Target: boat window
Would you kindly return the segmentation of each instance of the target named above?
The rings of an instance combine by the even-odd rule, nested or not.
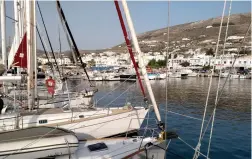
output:
[[[108,148],[106,144],[102,142],[102,143],[93,144],[88,146],[89,151],[92,151],[90,152],[94,151],[98,151],[107,150]]]
[[[84,118],[84,115],[79,115],[79,118]]]
[[[47,119],[43,119],[45,120],[39,120],[39,124],[43,124],[47,123]]]

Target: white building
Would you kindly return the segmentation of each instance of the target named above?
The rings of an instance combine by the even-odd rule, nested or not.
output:
[[[216,69],[232,67],[232,65],[234,61],[235,58],[234,55],[226,55],[221,58],[222,57],[218,57],[216,58],[208,55],[202,54],[197,54],[193,56],[188,58],[184,58],[181,56],[177,56],[177,58],[171,59],[168,60],[169,64],[169,67],[178,68],[182,67],[180,64],[186,61],[190,63],[190,66],[205,66],[209,65],[212,66],[216,65]],[[252,66],[252,62],[251,56],[243,56],[238,58],[237,58],[235,63],[234,66],[234,67],[251,68]]]

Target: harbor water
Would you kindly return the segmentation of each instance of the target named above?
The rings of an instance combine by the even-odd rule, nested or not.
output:
[[[228,80],[223,89],[219,103],[217,107],[209,158],[226,159],[247,159],[251,158],[251,80],[245,79],[234,79],[232,80]],[[209,78],[192,77],[187,79],[170,78],[167,82],[167,93],[165,80],[151,81],[155,97],[159,106],[161,115],[164,122],[166,119],[166,129],[170,131],[175,131],[181,139],[193,147],[197,145],[203,116],[209,83]],[[143,105],[143,97],[139,85],[134,82],[126,82],[112,81],[110,82],[95,82],[98,89],[98,91],[95,96],[95,100],[98,101],[97,107],[106,107],[123,106],[129,102],[133,105]],[[178,159],[182,158],[191,159],[194,153],[193,149],[178,139],[172,139],[167,150],[167,158]],[[218,84],[218,78],[213,78],[210,96],[206,116],[206,123],[207,123],[212,113]],[[211,124],[211,122],[204,136],[201,146],[201,152],[206,155],[207,151]],[[75,90],[82,89],[79,85],[81,83],[86,86],[86,84],[79,81],[70,81],[70,87]],[[220,88],[221,90],[226,79],[221,79]],[[150,116],[155,117],[154,111],[150,111]],[[167,101],[166,98],[166,92],[167,94]],[[201,156],[200,158],[205,158]]]

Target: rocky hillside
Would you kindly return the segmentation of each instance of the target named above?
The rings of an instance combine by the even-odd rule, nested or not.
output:
[[[211,18],[212,19],[198,21],[174,26],[170,27],[170,40],[169,47],[171,52],[175,50],[180,53],[185,53],[189,50],[193,50],[200,49],[204,51],[210,48],[215,48],[218,36],[221,21],[221,17]],[[235,14],[231,15],[230,20],[228,32],[228,39],[226,47],[228,51],[231,50],[235,51],[239,47],[241,46],[241,42],[251,22],[251,13],[244,13],[242,14]],[[163,28],[161,29],[153,30],[138,35],[138,38],[141,49],[144,52],[159,52],[166,51],[167,41],[167,28]],[[125,43],[123,43],[113,47],[109,49],[103,50],[80,50],[80,53],[83,54],[93,52],[100,53],[98,52],[111,51],[117,52],[119,53],[128,52]],[[220,45],[220,51],[222,47],[225,34],[227,20],[227,16],[224,17],[224,21],[222,29]],[[243,47],[251,48],[251,40],[251,29],[245,40]],[[71,55],[71,51],[66,51],[62,53],[66,55]],[[40,56],[43,56],[43,50],[38,50]]]
[[[218,36],[221,21],[221,17],[216,17],[216,18],[183,24],[170,27],[170,46],[171,50],[178,49],[185,52],[192,48],[194,50],[198,48],[207,49],[212,47],[214,48],[216,44]],[[239,45],[242,39],[241,37],[245,34],[251,22],[251,13],[247,13],[243,14],[235,14],[231,15],[230,20],[228,31],[228,36],[230,36],[229,40],[228,48],[237,48]],[[138,41],[139,39],[140,46],[143,52],[147,52],[152,51],[152,52],[159,51],[163,51],[166,49],[167,33],[167,28],[163,28],[157,30],[149,31],[138,35]],[[127,51],[126,46],[124,42],[110,49],[113,51]],[[224,21],[222,29],[220,47],[222,46],[225,34],[227,19],[227,17],[224,17]],[[243,45],[251,46],[251,38],[250,40],[251,30],[246,39],[246,43]]]

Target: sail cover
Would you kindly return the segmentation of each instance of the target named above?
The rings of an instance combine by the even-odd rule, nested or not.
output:
[[[25,33],[21,42],[15,55],[14,58],[12,65],[14,67],[28,68],[27,67],[27,34]]]

